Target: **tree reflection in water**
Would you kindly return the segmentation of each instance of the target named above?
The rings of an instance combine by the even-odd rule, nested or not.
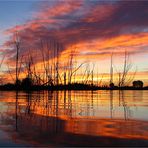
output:
[[[37,145],[46,146],[51,144],[55,145],[72,146],[128,146],[147,145],[148,140],[148,136],[147,121],[143,121],[133,120],[130,115],[130,112],[135,110],[130,109],[131,103],[128,102],[124,91],[109,91],[107,95],[106,92],[100,92],[92,91],[88,92],[62,91],[43,91],[39,92],[31,92],[23,93],[23,95],[16,91],[15,115],[16,119],[15,125],[17,134],[12,138],[25,140],[28,142]],[[24,100],[20,101],[22,96]],[[117,113],[120,115],[120,117],[117,117]],[[107,109],[105,109],[109,106],[107,105],[111,106]],[[109,112],[106,111],[109,109]]]

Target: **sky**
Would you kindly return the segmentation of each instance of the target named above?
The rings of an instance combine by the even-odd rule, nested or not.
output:
[[[17,1],[4,1],[0,0],[0,48],[1,54],[6,55],[5,62],[3,66],[3,71],[5,71],[6,67],[5,63],[14,63],[16,50],[12,46],[14,32],[18,31],[21,39],[21,48],[20,55],[24,55],[31,51],[36,59],[35,62],[37,64],[41,62],[41,57],[33,53],[39,53],[41,41],[49,42],[55,41],[61,45],[60,56],[63,62],[66,56],[73,50],[74,50],[79,63],[86,61],[91,63],[91,69],[95,63],[95,71],[101,73],[110,73],[110,57],[113,52],[113,58],[114,72],[117,72],[123,68],[124,56],[125,51],[129,53],[129,59],[133,66],[131,72],[137,71],[136,78],[134,79],[141,79],[147,82],[148,68],[147,64],[148,60],[148,8],[148,1],[117,1],[79,0],[57,0],[41,1],[37,0]],[[50,48],[50,49],[52,53],[52,48]]]
[[[1,35],[0,36],[0,44],[2,44],[4,42],[6,37],[4,33],[2,32],[9,28],[16,25],[23,23],[29,19],[29,18],[32,14],[34,10],[34,8],[37,2],[37,0],[28,0],[30,1],[26,0],[0,0],[0,31]]]

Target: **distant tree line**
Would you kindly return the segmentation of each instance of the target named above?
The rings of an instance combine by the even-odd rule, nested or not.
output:
[[[124,56],[124,61],[122,69],[118,70],[114,65],[113,67],[113,53],[111,53],[110,76],[110,80],[109,80],[107,85],[103,85],[102,81],[103,77],[103,75],[99,82],[99,80],[95,81],[94,78],[95,72],[94,74],[95,65],[91,66],[90,66],[89,62],[85,62],[78,64],[76,57],[77,56],[75,48],[70,51],[68,58],[63,61],[60,60],[60,53],[63,48],[62,44],[55,40],[49,41],[51,40],[41,40],[39,47],[40,54],[42,61],[41,61],[43,66],[42,69],[42,74],[39,70],[38,72],[35,62],[35,58],[30,50],[29,51],[25,56],[20,54],[21,48],[21,40],[17,31],[14,35],[14,39],[13,46],[16,50],[15,61],[15,79],[12,75],[12,70],[10,70],[10,66],[8,64],[8,71],[14,81],[13,85],[10,86],[15,86],[15,88],[19,88],[26,89],[30,88],[34,86],[47,87],[67,86],[71,86],[75,87],[73,85],[84,84],[80,86],[86,87],[93,88],[99,87],[112,89],[117,88],[121,88],[129,86],[129,84],[133,81],[133,86],[135,88],[142,88],[143,86],[143,82],[139,80],[140,81],[134,81],[133,80],[136,73],[136,71],[132,74],[134,75],[129,76],[129,73],[132,67],[132,65],[129,61],[129,55],[127,51],[125,51]],[[116,82],[117,82],[117,85],[114,84],[114,69],[116,72],[116,74],[118,74]],[[25,77],[21,80],[20,75],[20,73],[24,73]],[[81,75],[81,80],[77,80],[77,75]],[[1,61],[0,68],[4,59],[3,57],[2,62]],[[82,71],[83,68],[83,73]]]

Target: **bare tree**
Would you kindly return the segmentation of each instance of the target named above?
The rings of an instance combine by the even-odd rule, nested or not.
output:
[[[111,59],[110,72],[110,85],[113,84],[113,53],[111,53]]]
[[[16,70],[15,77],[16,84],[17,88],[18,86],[19,74],[18,76],[19,72],[18,74],[19,66],[19,59],[20,45],[20,39],[18,33],[18,31],[16,31],[14,35],[14,45],[16,49],[16,63],[15,72]]]
[[[120,87],[124,87],[126,84],[128,80],[129,82],[128,75],[133,65],[132,64],[129,60],[129,55],[127,51],[125,51],[124,60],[123,71],[119,71],[117,72],[118,74],[118,86]]]

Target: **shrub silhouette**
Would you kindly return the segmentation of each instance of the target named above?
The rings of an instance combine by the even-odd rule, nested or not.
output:
[[[143,86],[143,82],[139,80],[137,81],[133,81],[133,87],[138,88],[142,88]]]
[[[24,89],[30,88],[33,84],[33,82],[31,78],[27,77],[23,79],[21,84]]]

